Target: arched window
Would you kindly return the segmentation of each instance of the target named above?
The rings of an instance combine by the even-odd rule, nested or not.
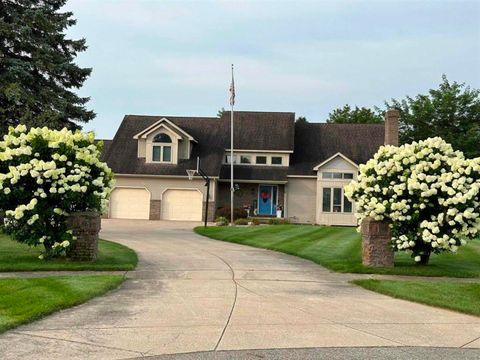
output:
[[[164,133],[159,133],[161,134],[158,134],[154,137],[153,142],[164,143],[171,143],[172,141],[169,135],[168,135]]]
[[[157,162],[172,163],[172,146],[166,144],[171,144],[172,140],[170,136],[164,133],[159,133],[153,138],[152,155],[152,161]]]

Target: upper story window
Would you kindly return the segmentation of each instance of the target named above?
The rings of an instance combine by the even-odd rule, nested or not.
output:
[[[256,164],[267,164],[267,156],[256,156]]]
[[[231,164],[231,155],[226,155],[225,160],[225,161],[227,164]],[[236,155],[233,155],[233,163],[235,164],[237,163],[236,159]]]
[[[240,158],[240,163],[243,164],[250,164],[251,162],[251,156],[247,155],[241,155]]]
[[[154,143],[172,143],[171,137],[168,135],[164,133],[160,133],[155,136],[153,140]]]
[[[353,173],[349,173],[333,172],[322,172],[322,178],[325,179],[342,179],[349,180],[353,179]]]
[[[274,165],[282,165],[282,162],[283,158],[279,156],[272,156],[271,159],[271,164]]]
[[[152,162],[161,162],[168,163],[172,162],[172,141],[170,136],[164,133],[159,133],[154,137],[152,147]]]

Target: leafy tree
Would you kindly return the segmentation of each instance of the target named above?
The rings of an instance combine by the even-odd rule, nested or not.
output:
[[[223,106],[219,111],[218,109],[217,116],[219,118],[221,118],[226,112],[225,108]]]
[[[382,115],[368,108],[364,107],[360,108],[356,106],[353,110],[348,104],[343,107],[336,109],[329,113],[329,118],[327,119],[327,123],[360,123],[358,124],[367,123],[381,123],[384,121]]]
[[[299,116],[296,120],[295,122],[299,124],[304,124],[308,123],[308,119],[307,121],[306,117],[302,116]]]
[[[450,83],[444,74],[438,89],[430,89],[427,95],[420,94],[413,98],[408,96],[402,100],[393,99],[385,104],[387,108],[397,108],[401,112],[400,125],[400,142],[405,143],[421,140],[430,137],[439,136],[452,145],[454,149],[463,151],[467,157],[480,157],[480,90],[471,88],[462,83]]]
[[[6,133],[9,125],[25,124],[30,127],[37,126],[47,126],[51,128],[80,128],[79,123],[85,123],[94,118],[96,113],[85,108],[89,97],[80,97],[71,90],[80,88],[91,72],[91,69],[78,67],[74,62],[78,53],[86,50],[85,39],[73,40],[66,37],[65,30],[76,23],[72,13],[59,11],[67,0],[50,0],[46,1],[26,0],[15,0],[7,1],[1,0],[0,5],[0,133]]]

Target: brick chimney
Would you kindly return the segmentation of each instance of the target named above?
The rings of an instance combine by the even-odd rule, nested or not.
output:
[[[385,132],[384,145],[392,145],[399,146],[399,120],[400,114],[398,110],[394,109],[388,109],[385,114]]]

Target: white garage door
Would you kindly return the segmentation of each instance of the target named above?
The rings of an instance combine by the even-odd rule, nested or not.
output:
[[[172,220],[195,221],[201,221],[202,215],[202,194],[196,190],[172,190],[164,191],[162,198],[162,220]]]
[[[148,191],[142,188],[115,188],[112,193],[110,203],[110,218],[131,219],[149,219],[150,201],[150,195]]]

